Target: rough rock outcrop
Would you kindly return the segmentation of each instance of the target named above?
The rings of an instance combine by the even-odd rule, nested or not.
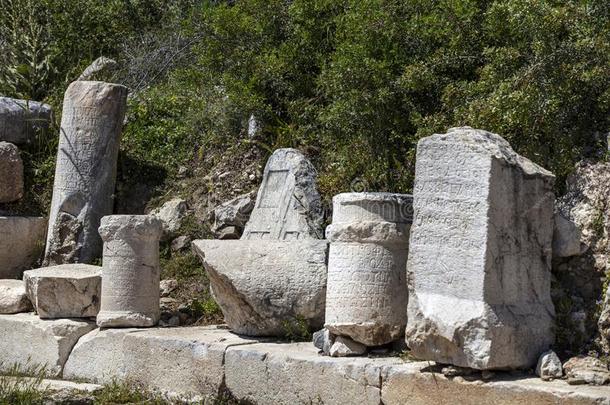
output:
[[[32,305],[26,294],[25,286],[23,281],[19,280],[0,279],[0,314],[11,314],[32,311]]]
[[[258,192],[257,199],[241,239],[285,240],[306,239],[319,239],[323,237],[323,210],[320,197],[316,187],[316,171],[312,164],[298,151],[294,149],[278,149],[271,156],[266,165],[261,186]]]
[[[23,163],[18,149],[14,144],[0,141],[0,203],[5,203],[17,201],[23,197],[24,191]]]
[[[46,265],[62,264],[75,262],[88,263],[101,256],[102,242],[97,231],[102,217],[112,213],[120,138],[126,106],[127,88],[121,85],[89,81],[76,81],[71,84],[65,93],[54,184],[49,221],[45,260]]]
[[[576,224],[570,220],[564,217],[561,213],[557,213],[554,217],[553,248],[553,257],[562,258],[579,255],[581,252],[581,234],[580,230]]]
[[[215,207],[213,211],[214,215],[214,222],[212,227],[212,231],[217,239],[238,239],[242,234],[254,206],[256,195],[255,193],[248,193],[234,198]]]
[[[563,370],[561,361],[555,352],[550,350],[541,355],[538,361],[535,371],[540,378],[544,380],[550,380],[560,378],[563,376]]]
[[[20,145],[33,141],[37,131],[47,129],[51,121],[52,110],[49,105],[34,101],[14,99],[6,97],[0,97],[0,141],[4,141]]]
[[[569,384],[574,385],[587,384],[598,385],[602,385],[610,383],[610,372],[607,365],[599,359],[592,357],[578,356],[570,359],[562,366],[564,370]]]
[[[103,279],[100,311],[96,318],[99,327],[149,327],[158,323],[160,315],[160,281],[159,242],[162,231],[162,224],[160,220],[150,215],[113,215],[102,218],[99,232],[104,242],[103,259]]]
[[[4,217],[0,216],[0,278],[4,278],[21,279],[23,270],[30,267],[33,263],[41,257],[44,249],[47,222],[45,218],[41,217]]]
[[[80,318],[95,317],[99,311],[101,291],[101,267],[83,264],[68,264],[48,267],[25,271],[23,277],[26,287],[27,294],[35,308],[40,318]]]
[[[193,242],[193,249],[200,257],[209,276],[213,295],[221,308],[225,317],[225,321],[233,332],[251,336],[281,336],[287,334],[291,327],[300,327],[294,323],[303,323],[311,330],[319,329],[324,321],[324,315],[326,288],[326,260],[328,245],[325,240],[280,241],[233,240],[197,240]]]
[[[450,130],[447,134],[436,134],[418,142],[414,194],[414,218],[410,236],[408,266],[409,297],[406,341],[413,355],[419,358],[479,369],[505,369],[528,368],[535,365],[539,357],[554,341],[554,309],[550,294],[551,268],[551,248],[553,227],[554,175],[515,153],[507,142],[496,134],[465,127]]]
[[[344,193],[333,197],[333,223],[326,229],[326,235],[330,243],[326,306],[325,327],[336,335],[346,336],[364,345],[375,346],[389,343],[403,337],[407,319],[406,309],[408,296],[406,276],[409,231],[412,219],[412,199],[410,195],[386,193]]]

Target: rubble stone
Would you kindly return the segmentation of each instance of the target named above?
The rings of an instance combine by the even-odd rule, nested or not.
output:
[[[0,97],[0,141],[4,141],[20,145],[32,142],[36,135],[37,131],[47,129],[51,121],[52,110],[50,106],[36,101],[15,99],[4,97]]]
[[[23,270],[29,267],[43,255],[47,222],[45,218],[41,217],[4,217],[0,216],[0,278],[5,279],[21,279]]]
[[[11,314],[32,311],[32,305],[26,294],[24,282],[20,280],[0,279],[0,314]]]
[[[550,350],[541,355],[538,361],[536,368],[536,373],[541,379],[546,380],[550,380],[563,377],[563,371],[562,364],[556,353]]]
[[[6,142],[0,142],[0,203],[7,203],[16,201],[22,198],[24,194],[24,184],[23,163],[18,149],[14,144]]]
[[[418,142],[414,194],[414,218],[410,236],[408,266],[409,296],[406,340],[414,357],[476,369],[515,369],[534,367],[541,353],[554,342],[554,308],[550,297],[551,265],[551,249],[553,226],[553,174],[515,153],[507,142],[496,134],[465,127],[424,138]]]
[[[412,199],[410,195],[383,193],[345,193],[333,197],[333,222],[327,229],[326,234],[330,244],[327,290],[325,327],[336,335],[346,336],[367,346],[375,346],[389,343],[403,337],[407,319],[406,309],[408,293],[406,279],[409,231],[412,218]]]
[[[99,311],[102,279],[101,278],[101,267],[83,264],[67,264],[56,266],[48,267],[25,271],[23,277],[26,287],[27,294],[35,308],[40,318],[80,318],[95,317]]]
[[[101,327],[146,327],[155,325],[158,321],[160,316],[160,287],[159,242],[162,230],[162,222],[153,216],[141,215],[114,215],[102,218],[99,232],[104,242],[103,265],[103,279],[100,311],[97,317],[97,324]]]
[[[583,384],[602,385],[610,383],[610,372],[607,365],[599,359],[588,356],[578,356],[570,358],[563,366],[563,368],[567,377],[568,384],[575,385]]]
[[[102,244],[98,231],[101,217],[111,214],[113,210],[118,151],[126,106],[127,88],[121,85],[91,81],[76,81],[71,84],[65,93],[54,184],[45,257],[45,265],[65,264],[77,262],[90,263],[101,256]]]
[[[326,260],[328,245],[325,240],[282,241],[238,240],[197,240],[193,242],[193,249],[200,257],[209,276],[213,294],[223,312],[226,322],[232,331],[249,336],[282,336],[286,334],[291,325],[298,328],[301,322],[310,330],[320,329],[324,321],[324,315],[326,288]]]
[[[368,351],[366,346],[351,339],[347,337],[341,336],[337,336],[329,351],[330,357],[342,357],[363,355]]]

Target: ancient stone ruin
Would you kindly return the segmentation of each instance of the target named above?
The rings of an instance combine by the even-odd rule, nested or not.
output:
[[[376,346],[389,343],[402,337],[407,323],[407,300],[406,267],[409,231],[412,218],[412,200],[410,195],[383,193],[345,193],[333,197],[333,222],[325,231],[330,244],[326,304],[325,327],[334,335],[346,336],[367,346]]]
[[[61,124],[52,202],[50,211],[45,258],[45,263],[51,265],[78,262],[88,263],[101,256],[102,242],[97,232],[101,217],[112,214],[118,152],[123,120],[126,108],[127,90],[124,86],[101,82],[76,81],[69,86],[65,94]]]
[[[146,327],[156,325],[160,317],[159,303],[159,288],[160,278],[159,255],[159,242],[162,230],[161,221],[152,216],[139,215],[113,215],[102,218],[99,231],[104,243],[102,276],[104,281],[102,285],[100,311],[97,315],[97,324],[101,327]]]
[[[414,219],[410,237],[408,267],[409,297],[406,342],[415,357],[476,369],[515,369],[535,366],[539,355],[550,347],[554,340],[554,309],[550,294],[553,221],[553,174],[515,153],[504,139],[491,133],[466,127],[452,129],[446,134],[436,134],[418,142],[414,194]]]
[[[14,99],[6,97],[0,97],[0,140],[19,145],[26,144],[32,142],[39,131],[45,130],[48,128],[52,118],[52,110],[49,105],[34,101]]]

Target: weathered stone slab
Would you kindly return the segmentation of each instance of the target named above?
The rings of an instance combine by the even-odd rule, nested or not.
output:
[[[236,333],[252,336],[284,336],[290,326],[298,328],[298,324],[303,323],[312,331],[319,329],[324,321],[327,270],[326,263],[328,244],[323,240],[277,241],[243,240],[198,240],[193,242],[193,248],[200,257],[210,278],[212,292],[221,309],[230,328]]]
[[[24,193],[23,161],[20,156],[18,148],[14,144],[6,142],[0,142],[0,203],[7,203],[16,201],[22,198]]]
[[[39,217],[4,217],[0,216],[0,278],[4,278],[21,279],[23,270],[30,267],[33,263],[41,257],[44,250],[44,244],[47,222],[45,218]]]
[[[45,258],[45,264],[50,265],[78,262],[83,263],[90,263],[101,256],[102,244],[98,231],[101,217],[112,214],[116,174],[116,167],[121,133],[126,106],[127,88],[120,85],[90,81],[76,81],[71,84],[65,93],[52,201],[51,206]]]
[[[32,310],[32,305],[26,294],[24,282],[20,280],[4,279],[0,279],[0,314],[11,314],[23,312],[27,312]]]
[[[99,327],[144,327],[156,325],[160,317],[160,287],[159,241],[162,231],[162,221],[151,215],[113,215],[102,218],[99,232],[104,242],[103,259],[103,279],[100,311],[96,318]]]
[[[0,351],[0,369],[7,371],[12,365],[17,364],[23,369],[39,367],[46,367],[47,373],[51,376],[59,376],[72,348],[80,337],[95,328],[95,323],[82,320],[65,319],[51,320],[44,320],[32,313],[24,313],[12,315],[0,315],[0,340],[2,347]]]
[[[231,394],[239,400],[255,404],[351,404],[356,402],[360,404],[379,404],[381,396],[381,380],[383,365],[397,364],[402,361],[398,358],[375,359],[361,358],[334,358],[319,356],[316,349],[309,343],[279,344],[262,344],[232,347],[227,350],[225,362],[225,383]],[[404,403],[410,403],[408,395],[403,398]]]
[[[99,311],[101,291],[101,267],[83,264],[67,264],[56,266],[48,267],[25,271],[23,277],[28,295],[38,314],[42,318],[80,318],[95,317]]]
[[[320,196],[316,188],[316,171],[312,164],[297,149],[277,149],[269,159],[266,165],[261,186],[259,190],[254,208],[246,225],[241,239],[284,240],[307,239],[321,239],[323,235],[323,211]]]
[[[507,142],[498,135],[465,127],[422,139],[418,144],[414,196],[414,221],[411,229],[408,264],[409,296],[406,340],[415,357],[477,369],[505,369],[534,367],[540,354],[554,342],[553,324],[554,310],[550,295],[550,272],[553,225],[553,174],[515,153]]]
[[[65,366],[64,378],[85,380],[103,384],[110,383],[113,379],[126,380],[141,384],[148,389],[160,391],[175,396],[196,398],[217,396],[224,387],[224,353],[227,348],[236,345],[250,344],[254,342],[213,326],[206,327],[151,329],[117,329],[95,330],[79,340]]]
[[[23,144],[33,141],[37,130],[47,129],[51,121],[52,108],[49,105],[34,101],[14,99],[6,97],[0,97],[0,140],[17,144]]]
[[[327,239],[331,242],[329,256],[325,326],[332,334],[347,336],[360,343],[370,346],[383,345],[403,337],[407,319],[407,297],[406,268],[410,224],[412,219],[412,199],[410,195],[383,193],[344,193],[333,197],[333,222],[326,230]]]

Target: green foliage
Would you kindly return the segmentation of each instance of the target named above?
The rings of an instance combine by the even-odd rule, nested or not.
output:
[[[178,280],[182,280],[194,277],[206,277],[201,263],[197,257],[191,252],[183,253],[178,252],[170,253],[168,248],[162,250],[161,257],[162,279],[173,278]]]
[[[13,365],[4,371],[2,376],[0,376],[0,405],[19,405],[44,404],[44,399],[48,393],[47,389],[42,387],[41,384],[45,376],[47,371],[45,367],[24,367],[17,365]]]
[[[172,403],[158,394],[152,393],[137,385],[124,382],[112,381],[111,383],[106,385],[100,390],[95,392],[95,398],[94,403],[99,405],[108,404],[133,404],[162,405]]]
[[[313,336],[311,331],[309,329],[307,321],[301,316],[297,316],[296,318],[291,319],[282,321],[283,336],[286,340],[294,342],[305,341],[311,341]]]

